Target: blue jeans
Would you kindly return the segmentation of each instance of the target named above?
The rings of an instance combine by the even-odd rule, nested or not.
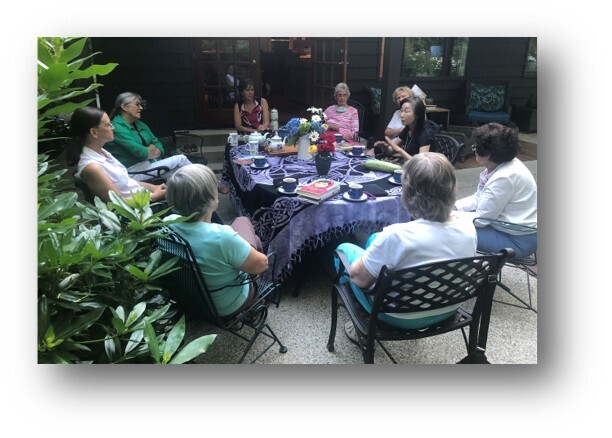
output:
[[[439,315],[421,318],[409,319],[398,318],[385,313],[380,313],[378,317],[381,321],[399,328],[412,329],[417,329],[425,327],[448,318],[455,314],[455,310]],[[362,290],[351,282],[349,276],[346,272],[340,279],[340,283],[349,283],[352,291],[359,302],[368,313],[371,313],[373,297],[365,294]],[[342,243],[337,248],[345,253],[350,265],[364,254],[365,249],[350,243]],[[368,239],[365,246],[367,249],[378,233],[374,233]],[[339,261],[336,257],[334,261],[337,273],[339,269]]]
[[[522,235],[513,235],[497,230],[490,226],[476,228],[478,241],[477,249],[484,252],[495,253],[505,248],[510,248],[514,249],[516,258],[524,258],[536,252],[537,248],[537,233]]]

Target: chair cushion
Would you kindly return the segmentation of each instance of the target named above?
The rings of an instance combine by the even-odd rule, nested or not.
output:
[[[500,111],[504,109],[506,91],[506,87],[503,85],[488,85],[472,83],[468,104],[471,110],[475,111],[492,112]]]
[[[470,111],[468,114],[467,121],[470,122],[487,123],[491,122],[504,123],[508,123],[510,120],[510,115],[506,112],[502,111],[496,112]]]
[[[371,94],[371,98],[372,100],[371,104],[372,106],[372,110],[374,114],[380,114],[381,108],[381,88],[373,87],[367,87]]]

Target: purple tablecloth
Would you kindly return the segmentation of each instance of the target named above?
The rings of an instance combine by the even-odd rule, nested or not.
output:
[[[390,173],[370,171],[363,166],[364,158],[352,158],[342,153],[336,152],[327,178],[343,183],[341,193],[317,205],[306,203],[294,195],[284,195],[278,191],[283,177],[296,177],[302,185],[318,178],[313,160],[298,160],[296,155],[285,157],[267,157],[270,166],[260,170],[247,165],[235,164],[234,159],[249,156],[249,152],[242,146],[234,147],[226,146],[223,177],[232,184],[230,196],[239,214],[249,217],[267,253],[273,252],[277,254],[277,279],[282,282],[292,271],[306,253],[322,246],[334,238],[360,230],[375,232],[392,223],[409,221],[410,216],[400,202],[401,187],[388,181]],[[348,190],[349,182],[360,182],[365,189],[376,197],[360,203],[347,201],[341,195]]]

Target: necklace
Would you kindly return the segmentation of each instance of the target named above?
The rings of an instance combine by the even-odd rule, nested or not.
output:
[[[336,112],[338,113],[342,113],[346,111],[347,107],[343,106],[336,106]]]

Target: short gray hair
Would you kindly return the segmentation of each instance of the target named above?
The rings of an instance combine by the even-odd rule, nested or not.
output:
[[[350,91],[348,85],[345,83],[339,83],[335,86],[334,93],[334,98],[336,97],[339,91],[344,90],[346,91],[349,97],[350,97]]]
[[[109,116],[112,119],[116,114],[121,114],[122,110],[122,105],[128,104],[136,98],[142,101],[142,97],[139,94],[131,92],[123,92],[116,97],[115,101],[114,106]]]
[[[207,166],[200,164],[191,164],[179,168],[170,178],[167,182],[167,189],[166,196],[168,203],[176,213],[182,216],[189,216],[196,212],[196,214],[190,221],[196,220],[209,211],[213,204],[218,201],[218,184],[217,179],[213,171]]]
[[[403,165],[402,182],[402,202],[412,217],[416,219],[424,219],[439,222],[447,222],[456,198],[456,176],[453,166],[444,154],[430,152],[416,154]]]

